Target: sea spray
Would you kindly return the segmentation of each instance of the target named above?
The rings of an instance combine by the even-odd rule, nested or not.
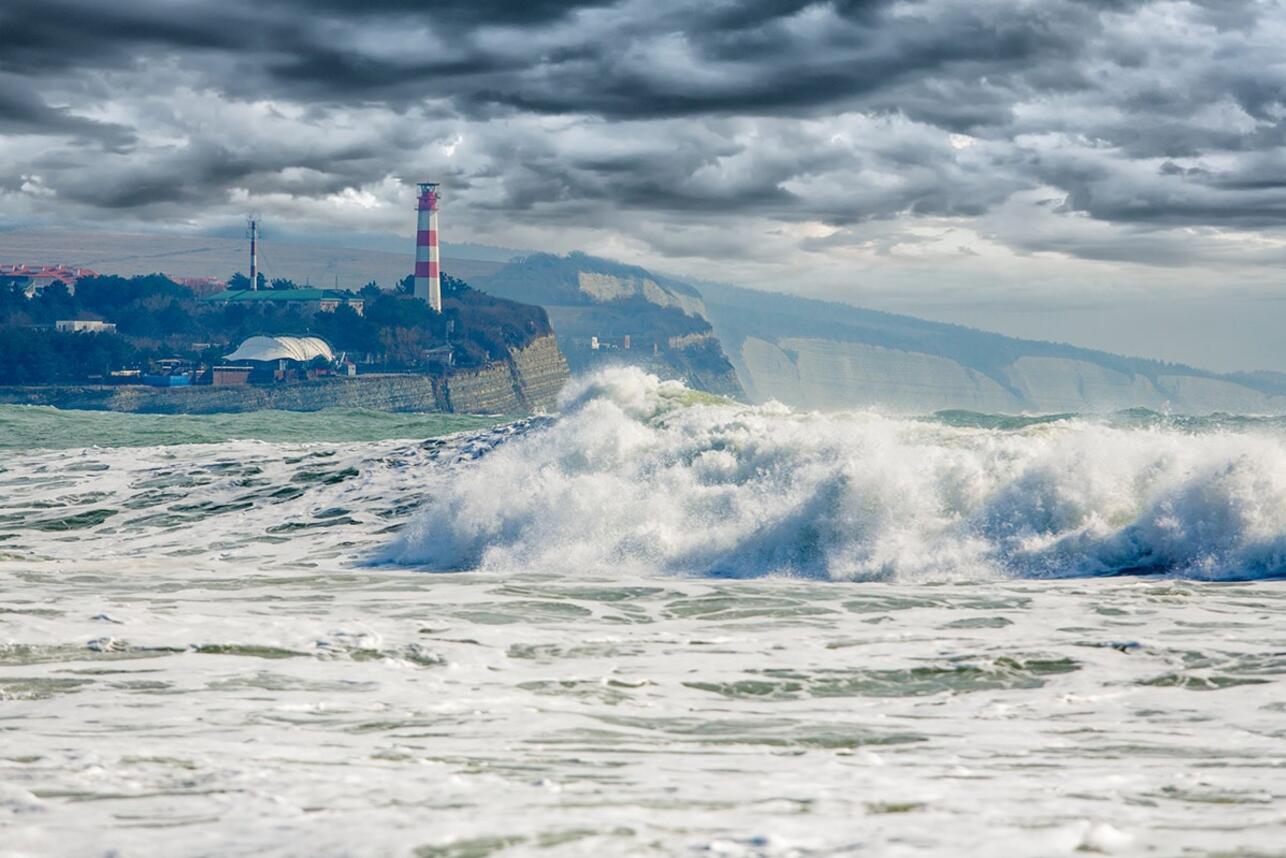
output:
[[[843,579],[937,580],[1002,576],[1045,577],[1156,573],[1214,579],[1264,578],[1286,575],[1286,434],[1271,423],[1233,432],[1071,418],[999,429],[895,418],[869,412],[795,413],[777,404],[755,407],[704,397],[633,368],[616,368],[580,380],[567,391],[560,419],[500,446],[465,473],[428,475],[432,500],[387,552],[387,559],[433,570],[535,568],[555,572],[619,569],[724,577],[783,575]]]

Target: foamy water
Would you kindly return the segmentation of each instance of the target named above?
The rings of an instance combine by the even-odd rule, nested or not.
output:
[[[591,568],[605,566],[729,577],[787,574],[837,579],[926,580],[1095,575],[1128,572],[1161,572],[1199,578],[1266,578],[1286,573],[1286,432],[1277,424],[1256,425],[1256,432],[1132,426],[1068,419],[1001,431],[859,414],[793,414],[784,409],[694,405],[689,391],[630,369],[591,378],[572,391],[561,421],[497,450],[462,480],[444,476],[434,486],[438,499],[391,550],[391,558],[440,568]]]
[[[0,470],[0,855],[833,855],[1274,854],[1286,840],[1286,630],[1285,626],[1286,437],[1280,420],[1177,421],[1151,416],[1011,421],[957,415],[918,422],[864,414],[820,416],[721,404],[628,370],[582,382],[559,416],[429,440],[315,444],[225,440],[195,446],[77,448],[58,432],[65,415],[23,413],[22,421],[47,420],[53,449],[7,449]],[[113,427],[117,443],[131,443],[129,420]]]

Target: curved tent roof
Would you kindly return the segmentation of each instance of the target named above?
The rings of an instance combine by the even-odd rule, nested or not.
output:
[[[232,353],[226,356],[226,360],[272,361],[284,359],[302,362],[307,362],[319,356],[329,361],[334,361],[334,356],[326,341],[316,337],[255,336],[247,339]]]

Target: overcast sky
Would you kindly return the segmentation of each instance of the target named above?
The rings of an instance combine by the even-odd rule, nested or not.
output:
[[[566,2],[547,0],[111,0],[4,0],[0,5],[0,217],[6,221],[206,230],[230,225],[252,210],[284,229],[412,233],[412,181],[426,177],[444,182],[443,239],[560,251],[582,249],[675,273],[811,295],[1219,368],[1286,367],[1286,6],[1282,0],[1135,1],[1131,0],[803,0]]]

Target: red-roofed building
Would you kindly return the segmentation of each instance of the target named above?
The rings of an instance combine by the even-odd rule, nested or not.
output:
[[[96,271],[85,268],[75,268],[64,265],[50,266],[29,266],[25,264],[0,264],[0,278],[12,278],[21,282],[27,297],[34,297],[56,282],[64,284],[70,293],[74,294],[77,280],[81,278],[98,276]]]

